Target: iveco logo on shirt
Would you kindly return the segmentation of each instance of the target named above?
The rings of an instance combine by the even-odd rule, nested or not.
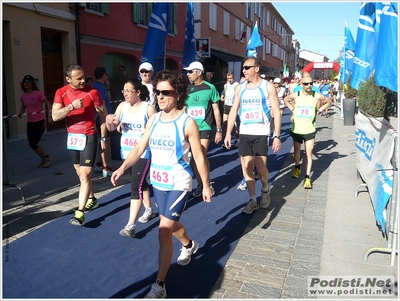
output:
[[[125,131],[136,129],[140,129],[142,128],[142,124],[138,123],[139,124],[129,123],[122,123],[122,129]]]
[[[174,145],[174,141],[172,140],[157,139],[151,138],[150,141],[150,145],[159,146],[166,146],[173,147]]]
[[[257,98],[258,99],[243,99],[242,102],[245,103],[260,103],[261,101],[261,100]]]

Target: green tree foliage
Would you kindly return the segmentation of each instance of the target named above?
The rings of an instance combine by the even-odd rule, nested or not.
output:
[[[379,117],[385,117],[387,102],[387,96],[389,97],[391,91],[384,88],[376,85],[375,81],[374,74],[369,78],[360,84],[359,89],[357,95],[358,106],[360,110],[364,113],[376,118]]]

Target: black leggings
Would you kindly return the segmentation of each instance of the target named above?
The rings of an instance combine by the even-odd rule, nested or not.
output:
[[[45,130],[45,121],[44,119],[36,122],[28,122],[27,125],[27,134],[29,145],[35,152],[36,150],[39,146],[38,144]]]

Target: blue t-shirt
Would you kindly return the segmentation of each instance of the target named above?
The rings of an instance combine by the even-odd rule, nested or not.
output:
[[[95,81],[92,86],[95,89],[99,92],[102,98],[103,99],[108,112],[108,114],[110,114],[112,113],[111,102],[110,98],[104,85],[101,83],[97,81]],[[96,121],[98,124],[99,120],[98,113],[96,111]]]
[[[320,94],[321,92],[324,96],[328,97],[330,88],[330,85],[328,84],[322,84],[319,86]]]

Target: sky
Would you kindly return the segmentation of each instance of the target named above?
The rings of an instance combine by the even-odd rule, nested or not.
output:
[[[300,50],[304,49],[324,55],[328,57],[330,62],[334,61],[339,57],[344,41],[344,27],[346,21],[356,43],[358,22],[360,7],[362,2],[332,2],[328,1],[310,2],[288,2],[274,1],[273,4],[295,34],[292,38],[297,40],[300,44]]]

